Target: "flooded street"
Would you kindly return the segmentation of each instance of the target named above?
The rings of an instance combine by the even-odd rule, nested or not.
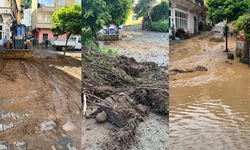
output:
[[[199,36],[192,38],[181,44],[178,44],[170,47],[170,73],[170,145],[170,149],[244,149],[250,149],[250,117],[250,111],[248,106],[248,102],[250,99],[250,71],[247,65],[240,63],[238,57],[233,60],[227,59],[227,53],[223,52],[225,49],[225,42],[221,43],[209,42],[209,39],[214,36],[218,36],[216,32],[207,32]],[[229,48],[235,55],[236,44],[236,40],[234,36],[229,39]],[[203,70],[196,69],[202,67],[206,68]]]

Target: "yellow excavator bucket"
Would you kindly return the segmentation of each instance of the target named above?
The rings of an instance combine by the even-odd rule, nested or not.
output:
[[[29,58],[33,58],[34,54],[34,51],[32,50],[20,50],[14,49],[16,50],[5,50],[1,51],[1,55],[2,59],[16,59]]]

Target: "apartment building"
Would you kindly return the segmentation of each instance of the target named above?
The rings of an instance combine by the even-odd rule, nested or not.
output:
[[[51,40],[50,41],[54,39],[64,40],[66,39],[66,35],[60,35],[60,36],[53,34],[50,30],[53,26],[52,22],[50,19],[53,13],[59,10],[63,5],[67,5],[70,7],[72,7],[74,3],[76,3],[81,6],[81,0],[32,0],[31,12],[32,14],[31,19],[31,23],[34,35],[38,40],[38,43],[42,43],[43,42],[47,39]]]
[[[169,11],[169,23],[171,27],[173,23],[174,24],[176,28],[182,28],[187,32],[191,34],[196,34],[198,31],[198,25],[200,21],[203,22],[204,22],[206,16],[204,13],[204,0],[170,0]]]
[[[3,45],[3,40],[6,35],[8,39],[9,39],[11,35],[10,27],[12,26],[13,21],[18,21],[16,22],[20,23],[22,18],[23,18],[23,10],[24,6],[22,5],[21,0],[0,0],[0,45]]]

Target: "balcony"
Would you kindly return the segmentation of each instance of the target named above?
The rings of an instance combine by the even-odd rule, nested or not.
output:
[[[192,3],[201,8],[205,7],[204,6],[204,0],[186,0]]]
[[[48,22],[44,22],[40,20],[37,20],[36,27],[37,28],[47,28],[52,29],[50,28],[54,27],[51,21],[50,23]]]
[[[13,12],[10,7],[0,7],[0,14],[7,15],[11,16],[13,20],[17,20],[16,19]]]
[[[38,12],[55,12],[56,11],[55,8],[55,7],[50,6],[52,7],[46,6],[44,6],[43,9],[40,7],[38,8]]]

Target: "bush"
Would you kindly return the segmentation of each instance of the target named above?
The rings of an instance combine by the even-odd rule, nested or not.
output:
[[[151,30],[153,31],[164,32],[169,32],[169,21],[164,19],[161,20],[157,22],[152,22]]]
[[[223,37],[219,38],[212,37],[209,41],[216,42],[225,42]]]

